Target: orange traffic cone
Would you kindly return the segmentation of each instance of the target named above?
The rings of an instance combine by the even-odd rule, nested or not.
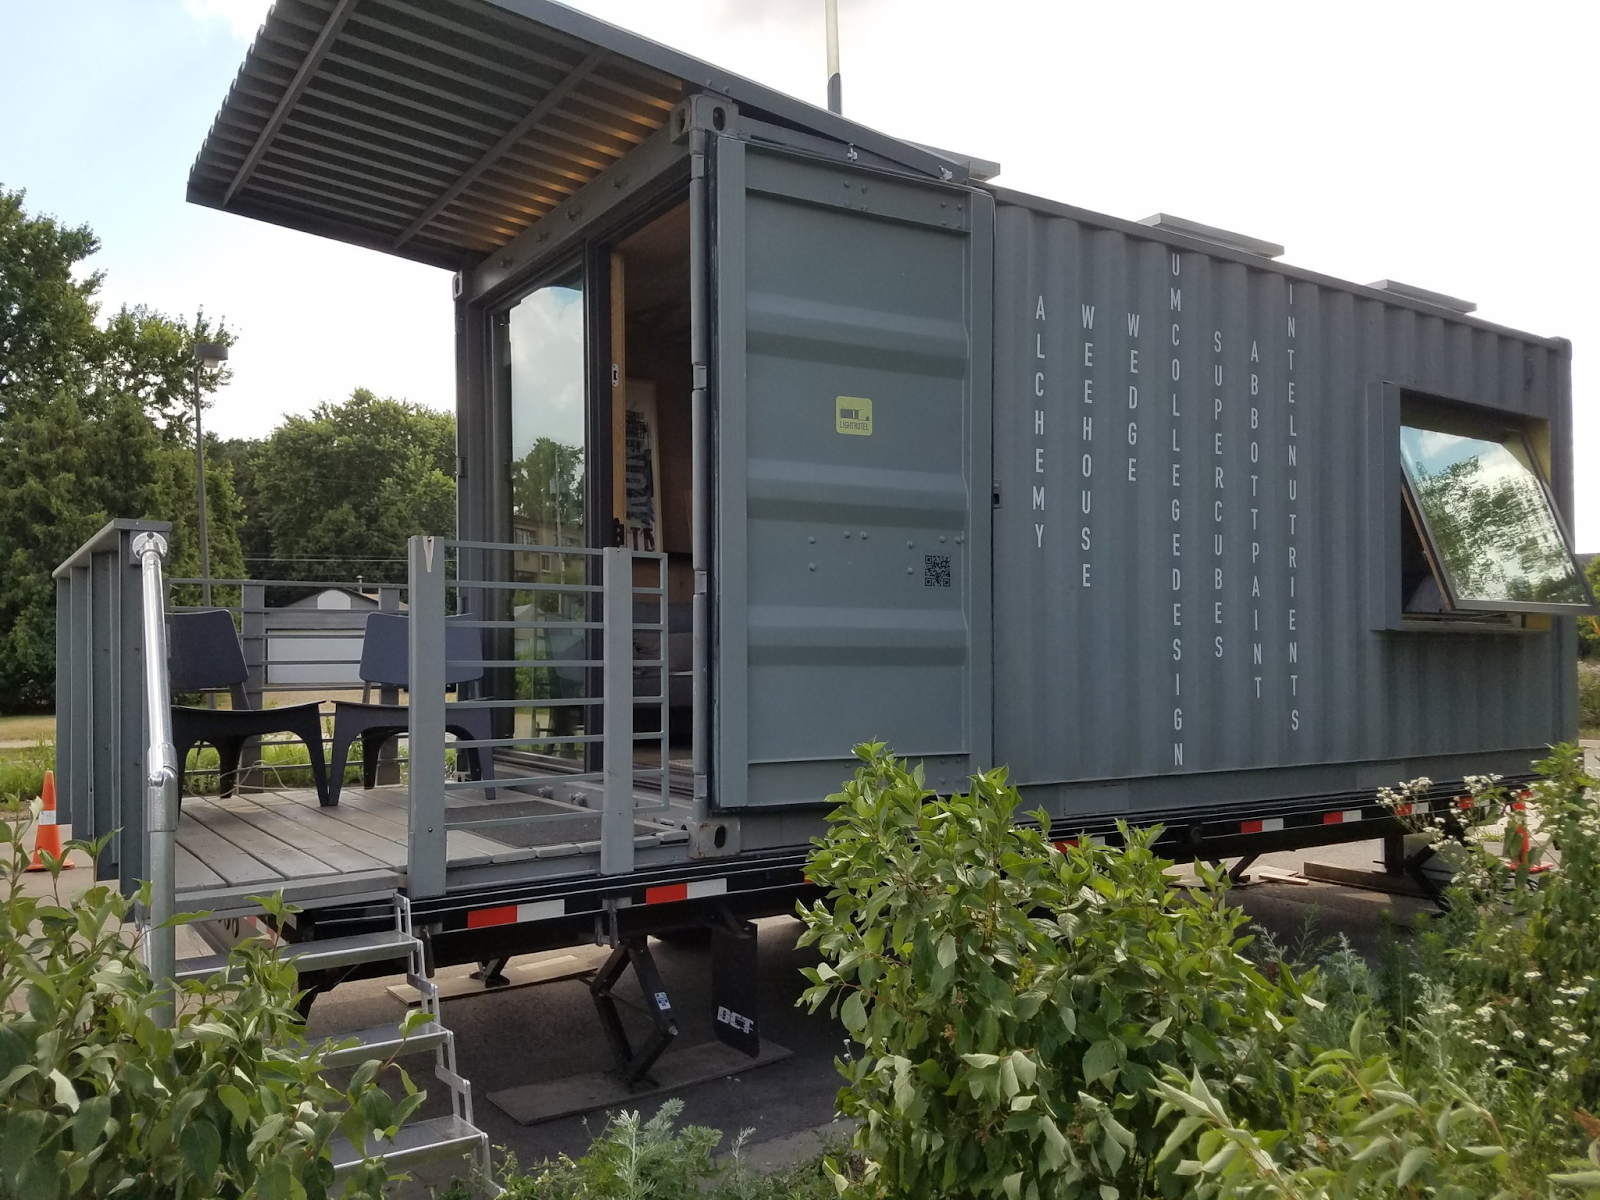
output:
[[[35,850],[28,871],[42,871],[48,869],[43,859],[43,854],[48,854],[53,858],[61,861],[62,868],[71,869],[75,864],[64,860],[57,817],[55,786],[53,771],[45,771],[42,789],[42,808],[36,831]]]

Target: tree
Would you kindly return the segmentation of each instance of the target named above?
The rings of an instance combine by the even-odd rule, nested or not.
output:
[[[289,416],[248,459],[254,523],[258,520],[280,570],[300,578],[346,578],[356,573],[369,580],[403,580],[407,537],[417,534],[450,535],[455,531],[455,434],[453,417],[410,402],[379,397],[360,387],[344,403],[321,403],[307,416]],[[246,538],[255,546],[263,539],[253,531]]]
[[[231,342],[231,335],[198,315],[192,326],[142,307],[122,308],[102,327],[98,322],[98,272],[75,278],[74,269],[99,248],[88,227],[70,229],[24,211],[24,193],[0,190],[0,709],[39,706],[53,702],[56,603],[50,573],[110,517],[137,516],[174,520],[174,572],[197,572],[192,427],[187,423],[192,394],[192,345],[198,340]],[[235,529],[238,511],[227,468],[207,470],[214,572],[219,575],[242,569]],[[202,379],[202,390],[213,391],[222,379]]]
[[[583,448],[562,443],[547,437],[538,437],[527,455],[513,464],[511,485],[514,521],[531,532],[537,545],[577,545],[583,543],[584,493],[584,469]]]

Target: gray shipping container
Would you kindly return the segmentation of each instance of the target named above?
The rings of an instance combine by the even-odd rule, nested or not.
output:
[[[851,770],[850,745],[874,737],[927,762],[930,782],[951,789],[969,772],[1004,763],[1032,801],[1098,829],[1115,817],[1178,820],[1314,825],[1398,778],[1523,771],[1544,745],[1575,734],[1574,616],[1589,609],[1564,542],[1551,593],[1518,584],[1493,604],[1445,559],[1478,547],[1473,520],[1444,529],[1402,452],[1402,426],[1476,440],[1519,480],[1516,505],[1542,531],[1571,512],[1570,344],[1485,324],[1444,296],[1335,280],[1281,265],[1268,245],[1179,222],[1123,222],[993,186],[993,165],[893,139],[544,0],[394,1],[384,6],[278,4],[193,168],[190,199],[455,270],[461,538],[482,543],[609,545],[613,529],[667,553],[675,631],[693,629],[693,706],[683,730],[691,829],[732,834],[691,856],[801,846],[820,826],[820,803]],[[512,481],[548,361],[526,357],[534,307],[548,320],[581,310],[581,433],[583,519],[529,515]],[[636,426],[654,458],[622,466],[620,405],[637,377],[654,408]],[[617,508],[621,475],[650,484],[641,508]]]
[[[1019,783],[1038,789],[1067,812],[1157,811],[1231,799],[1361,790],[1419,774],[1453,779],[1492,760],[1500,770],[1522,770],[1542,746],[1575,733],[1574,634],[1571,619],[1460,629],[1400,620],[1400,397],[1413,391],[1494,413],[1543,437],[1560,507],[1571,506],[1570,347],[1231,251],[1033,198],[998,192],[995,222],[995,751]]]

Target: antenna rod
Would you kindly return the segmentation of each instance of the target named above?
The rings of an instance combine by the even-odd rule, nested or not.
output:
[[[827,57],[828,80],[827,84],[828,108],[830,112],[842,115],[842,100],[839,55],[837,0],[825,0]]]

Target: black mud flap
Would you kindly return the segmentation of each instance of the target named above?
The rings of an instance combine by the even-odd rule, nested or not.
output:
[[[714,1033],[721,1042],[752,1058],[760,1054],[758,1010],[759,983],[756,926],[748,920],[737,924],[716,924],[712,931]]]

